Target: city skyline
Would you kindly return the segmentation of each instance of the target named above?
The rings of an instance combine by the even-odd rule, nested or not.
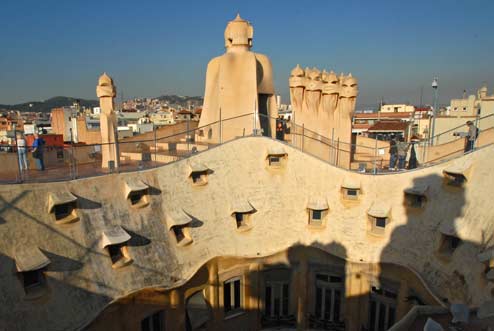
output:
[[[289,103],[288,76],[295,65],[332,69],[336,72],[352,73],[359,79],[360,93],[357,107],[376,105],[382,96],[386,102],[408,102],[418,105],[422,87],[424,103],[430,103],[432,98],[431,82],[434,76],[439,76],[439,102],[443,104],[462,96],[464,90],[471,95],[485,82],[492,91],[494,69],[489,63],[489,56],[494,50],[489,38],[494,29],[488,22],[494,5],[485,0],[452,4],[444,0],[431,4],[419,1],[412,4],[399,4],[387,1],[372,5],[358,2],[342,3],[317,3],[301,8],[299,4],[291,1],[280,4],[255,2],[247,4],[239,2],[222,2],[216,6],[199,2],[173,3],[146,2],[137,6],[125,1],[113,6],[92,1],[78,4],[60,4],[53,1],[40,4],[30,0],[2,3],[7,28],[0,32],[0,38],[6,46],[0,54],[0,104],[12,104],[46,99],[58,95],[95,99],[96,78],[105,71],[114,77],[119,93],[123,92],[125,98],[156,96],[167,94],[203,96],[206,67],[209,59],[224,52],[223,33],[226,23],[238,12],[254,26],[253,50],[269,56],[273,64],[276,92],[282,96],[283,103]]]

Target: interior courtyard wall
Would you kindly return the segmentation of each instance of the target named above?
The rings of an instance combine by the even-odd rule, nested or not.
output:
[[[280,279],[289,281],[289,315],[294,316],[302,309],[305,315],[315,315],[315,282],[316,274],[327,273],[343,277],[344,286],[343,291],[346,298],[342,300],[342,320],[346,321],[347,330],[358,330],[361,325],[368,325],[368,306],[370,285],[382,280],[394,282],[400,299],[397,304],[397,320],[404,316],[413,305],[405,300],[411,290],[427,304],[432,305],[440,304],[417,276],[400,266],[384,264],[348,263],[342,259],[315,248],[296,246],[285,251],[263,258],[217,258],[204,265],[193,278],[180,288],[172,290],[148,289],[137,292],[119,300],[106,309],[87,330],[106,330],[111,326],[120,325],[121,330],[137,330],[141,320],[159,310],[165,311],[166,329],[181,329],[185,320],[185,305],[171,305],[174,291],[181,296],[179,302],[186,302],[187,298],[198,291],[203,291],[210,313],[210,319],[206,325],[208,330],[244,330],[259,329],[264,311],[266,277],[267,273],[286,273]],[[234,277],[240,277],[242,281],[243,303],[243,313],[230,317],[223,312],[223,282]],[[215,305],[208,288],[208,274],[213,266],[217,283],[213,290],[221,299]],[[302,330],[309,327],[308,320],[304,319],[297,324]],[[304,273],[304,262],[308,267]],[[305,298],[302,305],[299,298]]]

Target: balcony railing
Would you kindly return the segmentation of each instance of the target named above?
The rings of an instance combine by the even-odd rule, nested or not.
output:
[[[14,145],[0,145],[0,183],[10,183],[63,181],[115,173],[137,171],[154,168],[189,157],[230,141],[248,136],[265,136],[289,145],[335,166],[353,171],[358,171],[373,174],[388,173],[389,155],[389,143],[364,137],[359,145],[328,138],[298,124],[260,115],[259,121],[255,120],[256,114],[252,113],[232,118],[222,119],[202,127],[192,128],[171,135],[161,136],[158,129],[153,132],[152,138],[140,140],[136,137],[126,138],[112,144],[100,144],[55,146],[45,145],[43,156],[45,170],[37,170],[36,161],[33,157],[31,145],[26,148],[26,154],[28,166],[27,171],[22,160],[22,151]],[[418,162],[417,167],[424,167],[463,155],[465,138],[452,135],[457,131],[467,131],[464,125],[439,134],[434,137],[434,146],[427,140],[415,142],[413,146]],[[494,143],[494,116],[490,115],[477,120],[477,125],[481,132],[475,142],[474,150]],[[105,148],[111,150],[118,156],[113,163],[102,167],[102,152]],[[284,131],[277,135],[276,126],[281,123]]]

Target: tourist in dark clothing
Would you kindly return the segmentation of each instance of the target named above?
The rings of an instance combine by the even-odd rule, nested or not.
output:
[[[276,126],[276,139],[279,140],[283,141],[284,139],[284,132],[285,130],[281,121],[282,120],[278,120]]]
[[[45,142],[36,132],[34,135],[35,139],[32,146],[33,148],[32,155],[36,162],[37,169],[42,171],[45,170],[44,161],[44,148]]]
[[[278,136],[278,127],[281,122],[280,120],[280,116],[278,116],[277,118],[276,116],[275,123],[275,131],[276,139],[279,139],[277,138]]]
[[[285,123],[285,132],[286,134],[290,134],[291,118],[291,116],[288,116],[288,118]]]
[[[287,126],[286,120],[281,116],[280,115],[280,119],[282,123],[282,125],[284,132],[286,132]]]
[[[408,169],[413,169],[417,168],[418,164],[418,162],[415,149],[415,142],[417,142],[413,140],[412,139],[411,144],[410,156],[408,164]]]
[[[395,170],[397,159],[397,152],[396,141],[394,137],[394,135],[391,139],[390,143],[390,147],[389,151],[390,157],[389,170]]]
[[[474,125],[472,121],[467,121],[466,123],[468,127],[468,132],[466,138],[465,149],[465,153],[472,151],[474,148],[475,142],[477,138],[478,134],[478,128]]]
[[[398,142],[396,144],[398,159],[398,170],[401,170],[405,168],[405,164],[409,146],[405,141],[403,137],[400,137]]]

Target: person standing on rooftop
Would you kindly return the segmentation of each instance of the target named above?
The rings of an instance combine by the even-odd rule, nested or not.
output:
[[[26,141],[22,133],[17,133],[16,142],[18,155],[19,167],[22,171],[27,171],[28,169],[27,154],[26,145]]]
[[[475,140],[477,139],[478,133],[478,128],[474,125],[472,121],[467,121],[466,124],[468,127],[468,132],[466,137],[465,152],[466,153],[472,151],[474,148]]]
[[[404,137],[400,137],[399,140],[396,145],[398,158],[398,170],[402,170],[405,168],[405,164],[409,146],[405,141]]]
[[[395,170],[396,165],[397,161],[397,149],[396,144],[397,144],[394,136],[392,136],[390,142],[390,146],[389,151],[390,157],[389,170]]]
[[[35,139],[32,146],[33,150],[32,154],[36,161],[37,169],[41,171],[45,171],[44,160],[44,154],[43,156],[45,142],[44,139],[40,138],[38,133],[34,134]]]

